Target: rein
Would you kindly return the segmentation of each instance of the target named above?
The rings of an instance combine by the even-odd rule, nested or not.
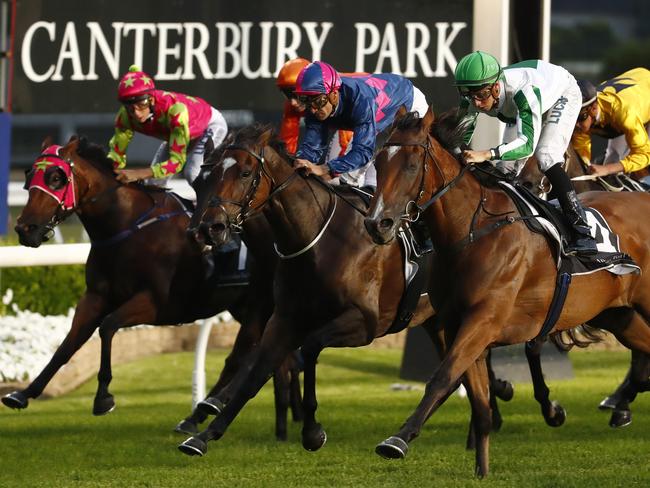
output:
[[[148,193],[146,193],[152,201],[152,206],[135,220],[128,228],[107,239],[101,240],[91,240],[91,245],[97,247],[104,247],[109,246],[125,239],[137,231],[154,223],[167,220],[173,217],[184,214],[189,215],[186,210],[170,212],[147,219],[152,212],[159,207],[154,198]],[[93,204],[114,193],[124,185],[118,184],[112,186],[92,197],[83,201],[79,200],[76,204],[71,207],[66,207],[63,198],[59,203],[55,212],[49,221],[44,225],[48,233],[53,232],[54,228],[75,212],[81,212],[82,207]],[[66,159],[57,154],[43,154],[38,158],[45,157],[58,159],[70,167],[70,176],[66,179],[66,184],[63,190],[64,195],[70,190],[74,193],[74,172],[75,164],[72,159]],[[176,199],[180,206],[184,208],[183,204],[177,199]]]
[[[417,204],[424,194],[425,180],[428,171],[427,158],[428,155],[445,181],[444,175],[432,153],[430,140],[427,136],[427,143],[385,143],[384,146],[421,146],[425,151],[423,159],[423,168],[419,191],[416,200],[410,200],[405,207],[405,214],[400,218],[411,223],[418,220],[421,214],[434,203],[439,200],[449,191],[456,186],[467,171],[485,171],[478,167],[470,164],[463,165],[460,171],[450,182],[445,184],[426,201],[421,204]],[[536,216],[510,216],[511,211],[500,214],[494,214],[488,211],[484,205],[487,200],[483,193],[483,186],[479,183],[481,190],[481,197],[472,217],[469,234],[451,246],[452,251],[458,252],[468,245],[502,227],[518,222],[536,218]],[[477,230],[474,230],[481,211],[491,216],[499,217],[505,215],[509,216]],[[411,211],[415,209],[415,216],[411,217]]]
[[[223,150],[240,150],[245,152],[256,159],[260,163],[251,187],[241,202],[230,200],[226,200],[213,196],[208,203],[208,207],[219,208],[227,215],[228,225],[232,232],[241,233],[244,220],[258,212],[273,198],[289,186],[300,173],[294,171],[285,181],[278,185],[266,167],[266,161],[263,148],[258,154],[241,145],[228,145]],[[283,254],[278,248],[277,243],[274,243],[274,249],[280,259],[292,259],[305,253],[319,242],[332,220],[338,203],[334,195],[332,209],[323,226],[314,239],[300,250],[289,254]],[[263,176],[267,177],[271,183],[271,190],[266,198],[256,208],[250,207]],[[231,204],[241,208],[233,220],[231,219],[223,204]],[[331,188],[318,178],[313,178],[320,184]],[[356,209],[352,203],[345,201]],[[330,190],[330,195],[334,193],[339,194]]]

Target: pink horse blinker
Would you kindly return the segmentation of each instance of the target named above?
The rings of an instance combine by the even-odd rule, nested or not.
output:
[[[30,171],[31,177],[27,182],[26,186],[28,190],[35,188],[46,193],[56,200],[63,210],[69,210],[74,208],[76,204],[74,185],[73,163],[66,160],[59,154],[63,146],[53,145],[45,149],[41,155],[37,158]],[[57,170],[61,170],[65,174],[66,180],[62,186],[51,182],[51,173]]]

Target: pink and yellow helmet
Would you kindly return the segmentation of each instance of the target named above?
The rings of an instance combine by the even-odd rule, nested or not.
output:
[[[118,85],[118,100],[123,103],[134,103],[147,97],[155,88],[154,81],[148,74],[144,72],[136,65],[131,65],[129,70],[121,79]]]

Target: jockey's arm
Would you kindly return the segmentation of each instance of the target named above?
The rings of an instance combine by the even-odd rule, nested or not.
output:
[[[121,107],[116,116],[114,128],[114,134],[109,143],[109,147],[108,158],[113,161],[113,167],[116,169],[125,167],[127,161],[126,152],[129,144],[132,139],[134,134],[125,108]]]
[[[624,135],[628,146],[630,150],[628,154],[618,162],[608,163],[601,165],[592,165],[589,169],[590,173],[600,176],[604,176],[622,172],[629,173],[641,170],[650,165],[650,141],[644,124],[634,110],[623,110],[617,110],[613,124],[616,129],[620,130]]]
[[[168,112],[168,123],[170,128],[170,132],[168,144],[169,159],[152,165],[153,176],[157,178],[165,178],[181,172],[185,164],[187,156],[187,148],[190,142],[189,114],[186,106],[180,102],[171,106]]]

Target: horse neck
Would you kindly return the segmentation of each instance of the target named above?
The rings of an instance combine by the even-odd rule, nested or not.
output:
[[[329,217],[333,198],[332,194],[316,182],[312,180],[298,176],[285,188],[272,197],[264,211],[271,226],[275,242],[281,253],[287,254],[300,250],[311,242],[318,234]],[[278,186],[293,174],[293,169],[279,157],[273,159],[268,166],[270,172]]]
[[[473,217],[483,198],[487,201],[494,200],[491,196],[498,192],[486,188],[482,188],[478,181],[467,170],[464,175],[460,177],[455,186],[429,207],[425,213],[424,217],[430,228],[434,245],[440,248],[447,248],[458,242],[469,234],[471,228]],[[458,176],[462,168],[457,160],[434,140],[433,147],[434,155],[436,160],[430,169],[429,176],[428,188],[434,188],[438,191]],[[441,180],[441,172],[444,177],[444,181]]]
[[[578,154],[570,147],[565,169],[569,178],[587,175],[588,173],[585,167],[582,163]],[[587,180],[585,181],[575,181],[573,184],[576,193],[582,193],[588,191],[603,191],[605,188],[595,180]]]
[[[113,176],[97,168],[93,164],[89,164],[84,173],[84,182],[87,189],[80,198],[76,212],[79,218],[92,241],[97,241],[109,238],[128,227],[132,222],[145,212],[154,204],[152,198],[142,189],[125,185],[120,185]]]

